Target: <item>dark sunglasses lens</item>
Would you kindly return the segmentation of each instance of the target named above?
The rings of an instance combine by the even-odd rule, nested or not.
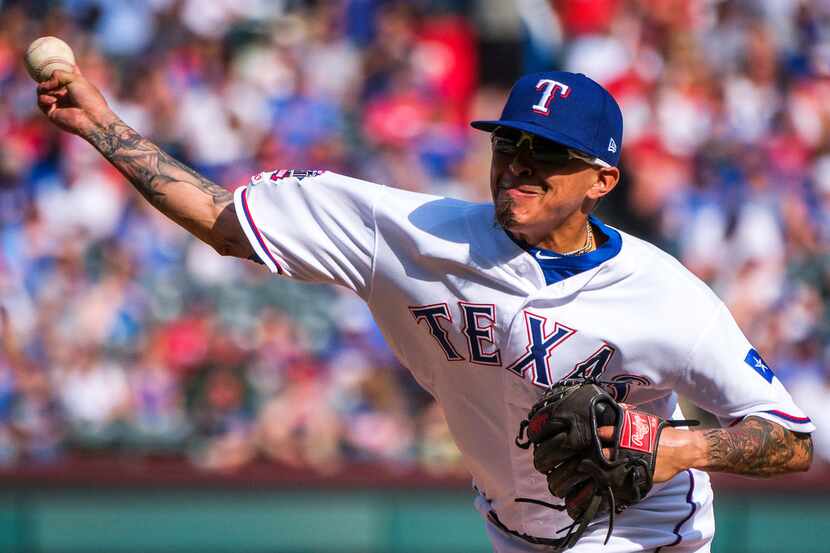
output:
[[[565,164],[569,161],[570,157],[566,148],[556,143],[534,136],[531,144],[530,157],[534,162],[549,164],[556,164],[560,165]],[[522,132],[505,129],[501,129],[492,134],[492,143],[494,151],[506,155],[516,155],[518,151],[522,136]]]
[[[570,157],[566,149],[556,146],[549,149],[534,149],[532,153],[532,157],[536,162],[548,164],[562,165],[566,164],[570,161]]]
[[[535,161],[546,163],[566,164],[570,158],[567,148],[559,144],[542,138],[535,137],[532,150],[532,156]]]
[[[504,137],[494,135],[492,138],[492,146],[495,151],[502,154],[515,155],[518,150],[517,141]]]

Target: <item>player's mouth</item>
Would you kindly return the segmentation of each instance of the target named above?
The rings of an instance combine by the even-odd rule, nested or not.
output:
[[[504,193],[513,198],[517,199],[544,195],[547,191],[547,187],[540,184],[527,184],[529,183],[516,184],[502,181],[499,183],[498,190],[499,194]]]

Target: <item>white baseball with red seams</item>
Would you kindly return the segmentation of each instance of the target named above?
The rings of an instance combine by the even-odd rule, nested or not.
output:
[[[765,418],[797,432],[812,432],[813,426],[749,343],[720,299],[678,262],[654,246],[591,218],[593,229],[605,239],[600,248],[583,258],[591,263],[582,271],[550,283],[541,261],[517,245],[494,221],[493,204],[478,204],[395,189],[333,173],[279,172],[260,174],[234,194],[237,216],[258,257],[275,273],[302,281],[332,283],[348,288],[365,300],[391,348],[420,384],[439,401],[478,492],[476,505],[485,519],[494,549],[500,553],[545,550],[505,532],[488,519],[494,512],[505,528],[531,536],[554,538],[572,522],[567,513],[514,500],[519,497],[554,502],[543,475],[534,470],[530,452],[514,445],[519,425],[549,385],[560,379],[589,372],[610,383],[614,398],[665,419],[684,419],[677,403],[677,393],[718,416],[725,426],[749,415]],[[645,500],[618,514],[609,544],[602,547],[608,525],[600,518],[570,551],[575,552],[633,553],[670,547],[672,552],[708,552],[713,533],[712,494],[707,473],[688,469],[666,483],[655,485]],[[635,424],[631,439],[654,439],[647,420],[645,430]]]
[[[55,70],[73,71],[76,62],[74,54],[70,46],[62,40],[53,36],[44,36],[33,41],[29,46],[24,56],[24,63],[31,77],[35,80],[41,82],[49,79]]]

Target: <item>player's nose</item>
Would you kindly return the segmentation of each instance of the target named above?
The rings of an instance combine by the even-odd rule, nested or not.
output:
[[[507,167],[515,176],[527,176],[533,174],[533,167],[526,150],[522,147]]]

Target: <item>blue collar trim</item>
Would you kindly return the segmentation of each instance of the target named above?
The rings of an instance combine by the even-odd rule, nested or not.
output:
[[[524,247],[542,269],[547,286],[553,284],[580,273],[589,270],[614,257],[620,252],[622,245],[621,235],[614,229],[607,226],[597,217],[590,215],[589,219],[596,233],[600,233],[606,237],[605,241],[598,249],[582,255],[572,256],[563,256],[554,251],[533,247]]]

